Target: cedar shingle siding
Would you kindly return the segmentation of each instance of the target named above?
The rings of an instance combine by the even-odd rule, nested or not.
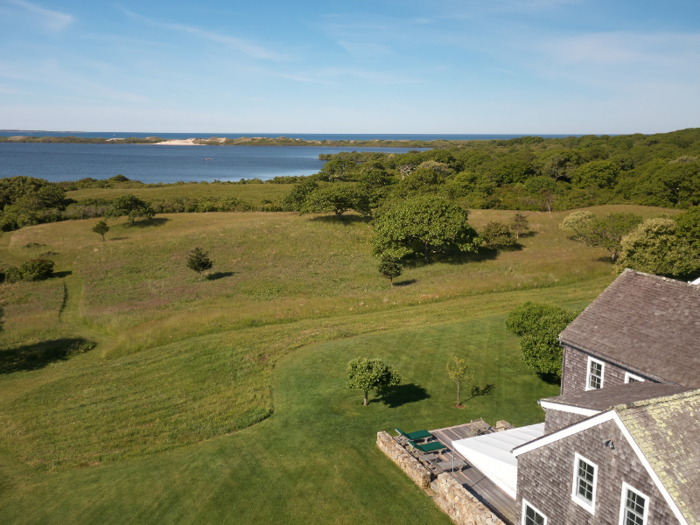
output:
[[[650,497],[648,525],[671,525],[679,523],[634,452],[614,422],[609,421],[537,449],[521,454],[518,458],[518,491],[516,515],[519,524],[522,513],[522,499],[524,498],[546,515],[548,525],[619,524],[623,481]],[[580,454],[598,466],[594,515],[572,501],[575,452]],[[603,440],[613,439],[615,450],[603,446]]]
[[[560,342],[567,347],[573,348],[658,382],[672,383],[700,389],[700,287],[690,284],[627,269],[560,334]],[[581,377],[579,357],[573,353],[570,364],[568,353],[565,358],[565,374],[569,368],[574,375],[573,379],[567,377],[564,393],[571,393],[570,389],[583,381],[585,386],[585,366]],[[610,381],[617,381],[617,371],[613,371]]]
[[[564,360],[561,389],[561,395],[567,395],[579,392],[585,391],[586,387],[588,360],[589,355],[567,345],[563,345]],[[625,382],[625,373],[629,372],[648,381],[655,381],[645,374],[631,369],[626,369],[611,363],[600,357],[594,356],[598,360],[604,362],[604,367],[603,388],[624,384]]]
[[[571,413],[557,410],[550,409],[544,411],[546,412],[545,423],[545,434],[550,434],[570,425],[577,423],[586,418],[586,416]]]

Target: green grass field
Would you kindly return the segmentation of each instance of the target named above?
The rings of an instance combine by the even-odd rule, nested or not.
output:
[[[160,200],[167,200],[181,198],[195,199],[218,198],[229,198],[234,197],[242,201],[258,205],[266,201],[276,202],[281,200],[292,190],[293,184],[248,184],[203,183],[199,184],[188,184],[150,188],[120,189],[86,189],[67,192],[66,197],[79,201],[87,199],[105,199],[112,200],[122,195],[131,193],[138,197],[149,201]]]
[[[565,214],[530,214],[533,234],[522,238],[520,250],[451,259],[427,266],[418,262],[408,267],[393,291],[378,275],[368,242],[372,230],[365,221],[301,217],[294,214],[222,213],[172,215],[142,226],[113,225],[104,244],[90,229],[95,221],[74,221],[26,228],[0,237],[0,262],[15,264],[49,250],[56,253],[57,277],[45,282],[0,285],[4,329],[0,346],[0,523],[234,523],[450,523],[431,500],[378,451],[374,443],[378,430],[440,428],[482,417],[491,424],[502,418],[518,426],[543,420],[535,400],[558,393],[558,386],[545,383],[520,361],[517,338],[504,328],[506,312],[529,299],[580,309],[614,279],[605,251],[589,249],[571,241],[556,227]],[[406,383],[362,408],[362,394],[345,389],[344,369],[352,357],[378,355],[398,367]],[[453,409],[456,392],[444,369],[452,354],[467,358],[475,371],[475,386],[493,385],[491,396],[462,396],[466,409]],[[210,280],[199,281],[184,265],[185,254],[197,244],[210,251],[215,263]],[[470,220],[478,229],[491,219],[506,220],[511,212],[475,211]],[[630,210],[648,217],[670,212],[662,209],[608,206],[596,211]]]

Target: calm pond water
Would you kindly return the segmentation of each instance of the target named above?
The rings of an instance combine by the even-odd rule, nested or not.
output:
[[[223,181],[258,178],[264,180],[280,176],[310,175],[319,171],[325,162],[317,159],[320,153],[336,153],[342,151],[369,151],[403,153],[409,148],[352,148],[276,146],[170,146],[115,144],[53,144],[1,143],[0,148],[0,178],[22,175],[46,179],[53,182],[78,180],[84,178],[106,179],[121,174],[131,179],[147,183],[172,183],[180,181]]]

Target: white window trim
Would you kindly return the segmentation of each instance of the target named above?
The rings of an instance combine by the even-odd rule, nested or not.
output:
[[[690,525],[685,517],[646,457],[616,412],[611,409],[596,416],[591,417],[558,431],[543,436],[513,449],[512,453],[516,458],[523,454],[527,453],[563,439],[572,436],[609,421],[614,421],[650,477],[674,515],[681,525]]]
[[[544,518],[544,524],[542,525],[547,525],[548,520],[546,515],[533,505],[524,498],[522,500],[522,508],[521,525],[525,525],[526,521],[526,511],[527,507],[529,507]]]
[[[625,378],[624,382],[627,384],[631,381],[629,381],[630,377],[636,381],[643,382],[647,381],[645,379],[629,372],[625,372]]]
[[[644,509],[643,521],[643,525],[647,525],[648,521],[650,501],[650,497],[623,481],[622,485],[621,496],[620,511],[619,524],[622,525],[624,524],[624,520],[626,507],[626,503],[627,491],[629,490],[635,493],[644,498],[645,502]]]
[[[591,366],[591,362],[595,362],[601,365],[601,384],[600,388],[602,389],[604,386],[605,366],[604,362],[594,358],[588,355],[587,368],[586,379],[585,390],[597,390],[590,386]]]
[[[574,502],[591,513],[591,514],[595,514],[595,508],[597,488],[598,465],[575,452],[574,468],[573,471],[573,479],[571,497]],[[578,467],[579,459],[594,467],[593,485],[592,494],[592,502],[589,504],[578,496],[577,492],[578,484]]]

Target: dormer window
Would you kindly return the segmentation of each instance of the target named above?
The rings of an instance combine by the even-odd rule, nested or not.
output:
[[[589,356],[588,361],[588,366],[586,386],[586,390],[600,389],[603,385],[604,375],[604,363]]]
[[[626,372],[625,375],[625,383],[645,382],[643,381],[646,381],[642,378],[633,374]]]

